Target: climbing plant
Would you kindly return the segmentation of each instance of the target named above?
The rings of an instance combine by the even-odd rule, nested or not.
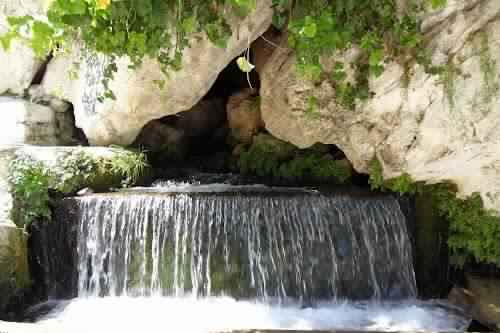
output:
[[[458,266],[462,266],[467,262],[473,261],[484,263],[490,263],[500,266],[500,217],[495,212],[485,209],[480,195],[475,193],[466,198],[458,198],[454,187],[449,184],[440,184],[428,185],[414,181],[410,175],[406,174],[387,180],[383,179],[383,169],[381,163],[375,158],[370,165],[370,183],[373,189],[388,190],[402,194],[419,194],[430,198],[438,213],[449,221],[450,225],[448,241],[448,246],[451,252],[453,263]]]
[[[51,52],[65,51],[75,39],[80,39],[88,50],[102,53],[108,56],[110,60],[105,73],[104,84],[106,88],[104,97],[114,98],[113,92],[107,88],[109,81],[117,70],[116,59],[122,56],[129,56],[133,67],[137,67],[146,57],[157,59],[167,79],[169,72],[181,69],[183,51],[188,45],[194,34],[202,32],[217,46],[224,47],[232,33],[231,28],[226,20],[227,12],[231,11],[242,18],[256,9],[256,0],[53,0],[47,14],[47,20],[38,20],[31,16],[9,17],[10,30],[0,38],[0,42],[4,48],[8,48],[14,38],[26,41],[40,58]],[[290,46],[294,49],[297,56],[297,67],[300,72],[314,80],[326,75],[336,83],[339,99],[346,106],[353,107],[356,99],[369,96],[368,85],[368,75],[381,75],[385,59],[419,51],[422,41],[417,14],[419,8],[411,5],[404,15],[397,15],[396,0],[273,0],[274,15],[273,24],[280,29],[288,32]],[[363,51],[355,65],[356,73],[355,81],[348,81],[342,62],[336,63],[334,71],[327,74],[320,60],[322,56],[344,51],[356,44]],[[426,0],[433,7],[443,6],[446,0]],[[243,69],[252,70],[253,66],[242,59]],[[165,81],[159,81],[161,87]]]
[[[81,39],[88,50],[99,52],[108,56],[110,61],[105,72],[105,88],[117,70],[116,57],[129,56],[133,67],[137,67],[146,57],[156,59],[165,75],[181,67],[183,50],[189,45],[189,37],[198,32],[204,32],[215,45],[224,47],[231,31],[223,13],[232,8],[237,15],[244,16],[255,8],[255,0],[217,0],[213,1],[189,0],[53,0],[47,14],[47,21],[37,20],[31,16],[9,17],[10,31],[1,37],[0,42],[4,48],[9,48],[13,39],[24,39],[33,49],[38,57],[43,57],[53,51],[67,50],[76,37]],[[114,98],[113,92],[106,88],[105,97]]]

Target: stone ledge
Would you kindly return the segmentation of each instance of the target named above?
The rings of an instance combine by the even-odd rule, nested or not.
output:
[[[0,332],[3,333],[70,333],[64,331],[60,328],[58,328],[54,325],[42,325],[19,323],[0,322]],[[388,333],[386,332],[379,331],[335,330],[313,330],[309,331],[305,330],[233,330],[235,331],[211,332],[214,333]],[[412,331],[399,332],[395,331],[394,333],[427,333],[425,332],[410,332]],[[431,332],[434,333],[448,333],[446,332]],[[172,331],[167,331],[170,333],[177,333]]]

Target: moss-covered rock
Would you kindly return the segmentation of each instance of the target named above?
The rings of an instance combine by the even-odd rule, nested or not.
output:
[[[4,224],[0,220],[0,312],[2,312],[13,296],[30,285],[30,278],[28,266],[27,245],[27,238],[23,231],[10,224]]]
[[[500,217],[497,212],[486,208],[480,193],[473,193],[465,198],[457,197],[457,186],[448,183],[430,184],[415,181],[409,174],[404,173],[397,177],[389,179],[383,177],[384,171],[381,164],[378,160],[373,160],[371,164],[370,177],[370,182],[372,189],[389,190],[403,194],[408,193],[426,196],[438,216],[449,224],[447,243],[451,253],[451,262],[455,265],[461,267],[468,263],[475,262],[500,266]]]
[[[238,166],[241,173],[249,175],[253,175],[270,178],[276,180],[300,183],[327,183],[334,184],[345,183],[351,178],[353,170],[351,164],[345,159],[339,160],[335,160],[325,147],[321,147],[315,146],[309,149],[300,150],[288,143],[277,139],[267,134],[260,134],[255,137],[252,145],[245,151],[239,152]]]
[[[4,160],[4,163],[9,163],[7,177],[10,183],[10,191],[13,195],[15,207],[12,211],[12,219],[19,227],[30,223],[36,218],[50,218],[49,192],[56,192],[66,195],[74,194],[82,188],[89,187],[96,191],[104,191],[114,187],[128,186],[133,185],[141,180],[147,172],[147,163],[145,157],[142,153],[130,151],[118,148],[49,147],[24,147],[14,150],[10,162]]]
[[[298,149],[293,145],[287,142],[278,139],[268,134],[261,133],[255,136],[253,140],[252,149],[259,151],[259,152],[273,154],[276,159],[281,160],[285,160],[291,158]]]

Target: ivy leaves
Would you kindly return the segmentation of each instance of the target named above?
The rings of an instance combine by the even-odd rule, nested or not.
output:
[[[224,17],[226,8],[231,8],[239,17],[244,17],[256,8],[256,0],[215,0],[211,1],[199,0],[53,0],[47,14],[48,21],[36,20],[31,16],[9,18],[10,30],[0,38],[0,43],[5,49],[9,48],[13,39],[21,39],[29,44],[39,58],[43,58],[56,49],[71,47],[71,42],[77,38],[83,40],[86,49],[92,52],[97,52],[108,56],[110,61],[103,81],[106,91],[99,99],[113,98],[114,94],[106,87],[116,71],[115,60],[120,57],[128,56],[132,63],[131,68],[137,68],[145,58],[153,58],[159,62],[161,70],[167,79],[170,72],[181,69],[183,50],[188,47],[191,36],[196,33],[204,32],[215,45],[222,48],[226,47],[228,38],[233,34]]]
[[[297,69],[306,77],[315,81],[328,74],[336,88],[337,97],[341,104],[350,109],[354,108],[356,99],[363,99],[370,96],[368,85],[368,76],[380,76],[384,69],[384,63],[388,58],[392,58],[404,53],[405,49],[417,49],[422,40],[420,36],[419,25],[415,16],[409,14],[401,18],[396,16],[396,5],[394,0],[350,0],[336,1],[314,0],[306,2],[298,1],[293,9],[282,15],[289,15],[290,21],[288,25],[289,39],[289,44],[297,54]],[[343,67],[337,66],[327,73],[320,60],[322,56],[329,56],[343,52],[355,45],[359,46],[362,52],[361,56],[354,65],[356,76],[354,82],[345,82],[347,77]],[[284,0],[275,0],[276,8],[283,8],[288,1]]]
[[[110,64],[104,79],[104,86],[112,79],[115,72],[114,63],[118,57],[128,56],[134,69],[146,58],[156,59],[167,80],[170,72],[181,69],[183,52],[194,34],[204,33],[215,46],[225,48],[232,31],[225,19],[226,9],[231,8],[236,15],[244,17],[256,9],[258,0],[53,0],[47,14],[48,22],[36,20],[29,16],[9,18],[10,30],[0,38],[0,44],[7,49],[15,38],[28,42],[38,57],[44,57],[55,49],[66,48],[77,37],[83,40],[86,49],[109,56]],[[344,69],[337,67],[333,73],[328,73],[335,86],[340,102],[348,108],[353,108],[356,100],[369,97],[368,76],[379,76],[383,71],[385,60],[402,55],[409,50],[418,49],[422,41],[419,32],[419,23],[415,16],[397,17],[395,0],[271,0],[274,11],[273,22],[275,26],[288,32],[290,46],[294,49],[297,56],[297,69],[308,78],[317,82],[326,72],[319,59],[348,49],[354,45],[360,46],[363,54],[355,66],[356,76],[354,82],[347,82]],[[447,0],[426,0],[434,7],[442,6]],[[241,68],[245,71],[251,70],[249,64],[241,63]],[[108,88],[103,97],[114,97]]]

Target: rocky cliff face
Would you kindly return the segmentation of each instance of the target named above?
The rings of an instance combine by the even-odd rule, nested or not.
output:
[[[115,79],[110,86],[116,96],[116,100],[99,103],[96,98],[102,93],[102,81],[106,59],[98,55],[84,55],[76,80],[71,80],[68,75],[68,70],[74,62],[80,62],[80,51],[76,49],[73,55],[54,59],[49,65],[43,83],[46,92],[72,102],[75,108],[75,115],[77,126],[83,129],[90,142],[95,145],[119,144],[126,145],[131,144],[145,124],[152,120],[190,109],[207,93],[219,74],[233,59],[239,55],[259,36],[267,30],[271,23],[273,13],[270,0],[259,0],[255,11],[244,20],[233,17],[227,18],[233,29],[233,34],[230,38],[226,49],[216,47],[205,37],[193,39],[189,47],[184,53],[181,71],[172,73],[164,88],[159,88],[155,82],[164,78],[156,61],[145,61],[137,71],[128,68],[129,63],[127,59],[120,59]]]
[[[450,181],[458,185],[460,195],[466,196],[474,192],[480,192],[486,207],[500,211],[500,133],[497,129],[500,123],[500,2],[493,0],[455,1],[449,0],[446,9],[426,14],[423,25],[433,66],[442,68],[442,75],[427,74],[423,66],[412,60],[404,66],[395,62],[387,64],[385,71],[380,77],[371,79],[370,87],[374,97],[357,105],[356,110],[346,110],[335,99],[335,86],[327,81],[314,84],[305,80],[296,73],[293,53],[284,45],[271,56],[262,73],[261,106],[263,119],[268,130],[275,136],[301,147],[308,147],[317,142],[339,145],[358,172],[369,173],[369,162],[376,156],[384,166],[384,178],[392,178],[407,172],[414,180],[432,183]],[[308,108],[308,100],[313,95],[319,102],[313,115]]]
[[[7,93],[14,94],[23,94],[24,90],[28,88],[42,64],[42,60],[36,58],[33,51],[27,46],[15,40],[11,46],[10,51],[6,52],[0,46],[0,95]],[[7,16],[13,16],[31,15],[36,17],[43,14],[43,0],[2,0],[0,3],[0,36],[8,31]]]
[[[346,110],[335,100],[335,83],[325,81],[313,84],[296,74],[294,56],[284,43],[274,51],[267,63],[258,54],[256,60],[261,78],[261,110],[266,129],[276,137],[302,148],[311,146],[315,143],[335,144],[343,150],[358,172],[369,173],[369,162],[377,157],[383,165],[385,178],[391,178],[407,172],[413,179],[431,183],[449,181],[457,184],[462,196],[479,191],[487,207],[500,211],[500,134],[496,129],[500,123],[499,109],[500,101],[500,2],[493,0],[448,0],[445,9],[425,13],[423,27],[431,65],[441,69],[440,74],[430,74],[417,61],[390,62],[380,77],[371,79],[370,86],[373,96],[369,100],[358,103],[355,110]],[[102,91],[101,81],[106,60],[103,56],[85,54],[77,70],[76,79],[71,80],[68,71],[82,54],[76,46],[72,55],[57,57],[50,61],[41,86],[37,91],[42,95],[60,98],[73,103],[77,126],[83,129],[92,145],[130,144],[149,121],[188,110],[206,94],[223,68],[269,27],[272,15],[271,0],[260,0],[254,13],[243,21],[233,18],[228,19],[235,30],[226,49],[219,49],[203,38],[192,42],[184,57],[182,70],[173,74],[165,88],[160,89],[153,83],[162,77],[156,62],[146,61],[138,71],[129,70],[127,59],[120,59],[118,72],[111,86],[117,97],[115,101],[97,102],[96,98]],[[10,53],[0,51],[0,74],[10,79],[0,82],[0,93],[19,93],[28,86],[41,65],[30,50],[16,43]],[[38,1],[9,2],[1,5],[0,28],[5,30],[6,16],[26,13],[36,15],[43,11]],[[317,110],[312,115],[307,102],[312,95],[318,102]],[[346,61],[356,57],[356,52],[347,52]],[[265,57],[269,57],[271,44],[266,43]],[[403,8],[405,1],[398,1]]]

